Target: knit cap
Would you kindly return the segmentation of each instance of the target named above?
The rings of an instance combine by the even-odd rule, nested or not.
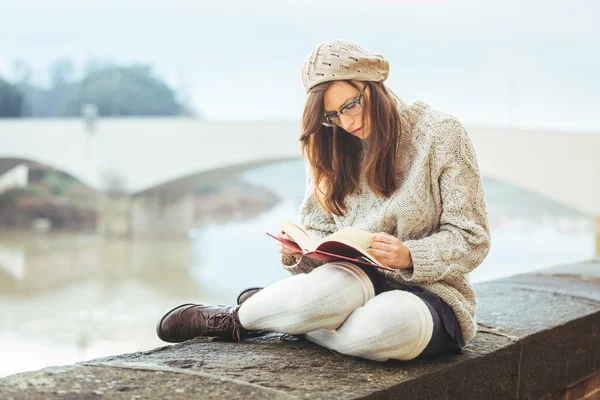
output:
[[[389,72],[389,64],[381,54],[371,52],[352,42],[340,39],[334,39],[320,44],[308,55],[302,68],[302,81],[307,94],[312,87],[323,82],[337,80],[348,80],[371,81],[379,82],[387,79]]]

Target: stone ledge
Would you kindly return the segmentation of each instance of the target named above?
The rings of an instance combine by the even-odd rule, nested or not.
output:
[[[0,379],[0,399],[69,398],[172,398],[176,399],[217,398],[233,398],[288,399],[309,397],[319,399],[349,398],[406,399],[489,399],[523,398],[532,399],[550,396],[598,372],[600,361],[600,261],[594,260],[589,262],[562,266],[474,285],[479,298],[478,322],[480,331],[459,355],[425,357],[406,362],[398,361],[379,363],[341,355],[305,341],[282,341],[280,335],[274,334],[249,338],[240,344],[215,340],[199,339],[147,351],[97,359],[70,366],[48,368],[40,371],[23,373]]]

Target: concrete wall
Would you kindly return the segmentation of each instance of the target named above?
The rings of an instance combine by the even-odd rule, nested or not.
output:
[[[397,361],[380,363],[347,356],[323,348],[297,337],[284,337],[279,334],[248,335],[242,343],[200,339],[146,351],[103,358],[72,365],[19,374],[0,379],[0,398],[15,399],[43,398],[48,399],[102,397],[120,399],[142,398],[213,399],[437,399],[479,400],[510,399],[600,399],[600,258],[587,262],[560,266],[474,285],[479,299],[477,318],[478,332],[462,353],[422,357],[407,362]]]
[[[7,190],[14,188],[20,188],[24,187],[28,184],[29,180],[29,169],[26,164],[22,164],[15,167],[1,175],[0,176],[0,194]]]
[[[131,230],[134,235],[159,235],[178,236],[187,234],[191,228],[195,227],[195,218],[194,197],[192,193],[172,194],[167,190],[150,192],[132,198],[131,223]]]
[[[572,384],[567,387],[552,394],[544,398],[544,400],[569,400],[584,399],[595,400],[600,398],[600,372],[596,373],[584,378],[578,382]]]
[[[98,205],[97,230],[102,236],[111,237],[126,237],[132,234],[131,215],[133,197],[123,194],[105,194],[99,196]]]
[[[138,235],[159,236],[179,236],[186,235],[189,230],[195,226],[194,203],[194,197],[192,193],[186,193],[175,195],[166,190],[148,192],[140,196],[118,195],[103,195],[99,201],[97,230],[100,234],[106,237],[129,237]]]

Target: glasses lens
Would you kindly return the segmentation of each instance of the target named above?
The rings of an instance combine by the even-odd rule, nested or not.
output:
[[[362,107],[359,100],[357,100],[349,104],[342,110],[342,114],[349,116],[355,116],[361,113],[362,109]]]

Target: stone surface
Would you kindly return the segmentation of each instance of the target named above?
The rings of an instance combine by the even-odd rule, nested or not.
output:
[[[477,320],[481,325],[492,327],[498,332],[520,338],[555,327],[577,318],[581,318],[587,315],[597,313],[600,308],[600,302],[585,296],[581,288],[586,285],[574,282],[570,279],[562,280],[566,288],[556,290],[551,286],[559,282],[554,282],[548,287],[548,279],[523,276],[475,284],[475,289],[478,296],[478,305]],[[573,291],[572,295],[566,293],[567,288]],[[549,278],[553,281],[557,280],[561,282],[561,278]],[[600,285],[596,285],[596,292],[600,291]]]
[[[520,275],[475,285],[479,297],[478,320],[479,332],[461,353],[419,358],[408,362],[396,361],[380,363],[342,355],[297,338],[285,338],[278,334],[249,337],[241,344],[207,339],[198,339],[148,351],[102,358],[70,366],[20,374],[0,379],[0,399],[172,398],[176,399],[227,398],[293,399],[298,398],[329,399],[345,398],[404,399],[524,399],[551,398],[586,377],[594,376],[600,369],[600,284],[597,275],[600,264],[596,261]]]
[[[593,278],[600,279],[600,256],[588,261],[571,264],[567,264],[543,269],[535,272],[535,274],[527,274],[530,275],[569,275],[581,278]]]
[[[18,399],[99,399],[103,398],[118,399],[153,399],[157,398],[186,399],[222,398],[233,399],[292,399],[296,397],[255,385],[226,380],[221,380],[210,377],[165,371],[140,370],[73,365],[75,366],[49,368],[39,371],[14,375],[0,381],[0,396],[3,400]]]
[[[567,266],[541,271],[534,274],[524,274],[474,285],[479,298],[478,321],[484,330],[493,331],[519,340],[521,351],[519,394],[518,398],[540,398],[563,388],[600,368],[600,279],[594,278],[600,268],[599,263],[588,263],[583,265]]]
[[[273,334],[249,340],[241,344],[205,339],[200,339],[147,351],[93,360],[73,366],[16,375],[0,380],[0,398],[36,398],[41,395],[45,398],[60,398],[72,395],[85,397],[100,392],[108,397],[121,398],[156,398],[160,397],[187,398],[298,398],[309,397],[318,399],[363,398],[444,399],[481,399],[485,394],[488,399],[511,397],[517,390],[514,374],[518,367],[519,347],[509,339],[482,333],[463,350],[463,354],[424,358],[405,362],[379,363],[342,355],[317,346],[307,341],[280,341],[280,335]],[[474,363],[484,360],[491,368],[474,368]]]
[[[486,391],[492,388],[496,392],[506,394],[516,391],[516,386],[511,386],[511,375],[518,365],[518,349],[509,339],[483,334],[459,355],[426,358],[404,362],[379,363],[342,355],[320,347],[306,341],[287,342],[279,340],[280,335],[270,335],[240,344],[199,339],[182,344],[157,349],[153,351],[90,361],[87,365],[121,366],[155,368],[167,367],[178,370],[200,371],[233,380],[246,382],[301,397],[309,393],[315,398],[356,398],[389,392],[395,395],[402,394],[402,398],[422,398],[425,390],[436,399],[448,392],[460,394],[460,398],[482,398],[478,397],[465,397],[474,389],[467,383],[472,381],[485,382]],[[472,368],[472,361],[488,357],[495,373]],[[453,365],[452,373],[458,381],[442,379],[448,372],[448,364]],[[405,388],[403,383],[417,379],[419,381]]]

